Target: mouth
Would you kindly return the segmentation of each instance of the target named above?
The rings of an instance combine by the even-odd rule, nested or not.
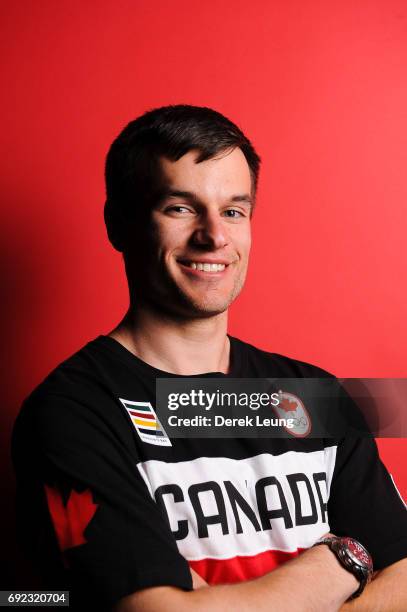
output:
[[[183,268],[187,268],[190,272],[210,274],[220,274],[228,268],[230,264],[225,262],[210,262],[206,261],[186,260],[178,260],[178,262]]]

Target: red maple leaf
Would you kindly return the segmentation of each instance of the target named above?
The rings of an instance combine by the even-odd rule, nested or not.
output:
[[[297,404],[296,400],[293,400],[289,398],[283,398],[280,403],[278,407],[285,411],[286,412],[295,412],[297,408]]]
[[[61,551],[86,543],[84,535],[84,531],[93,517],[97,509],[98,505],[93,503],[92,492],[88,489],[80,493],[72,489],[65,507],[61,493],[56,489],[49,486],[45,485],[46,496],[50,513]]]

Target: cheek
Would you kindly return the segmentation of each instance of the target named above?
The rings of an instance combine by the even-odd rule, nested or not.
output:
[[[251,239],[251,235],[250,234],[247,245],[247,251],[249,255],[251,248],[251,243],[252,243]]]
[[[190,236],[191,232],[186,222],[182,223],[171,222],[173,223],[161,224],[157,224],[154,235],[154,239],[157,249],[166,256],[170,253],[177,249],[183,248],[183,247],[188,241],[188,237]]]
[[[237,251],[242,253],[247,253],[250,251],[252,239],[251,234],[251,229],[250,223],[249,221],[240,224],[230,225],[228,229],[229,235],[228,237],[231,244]]]
[[[251,235],[252,234],[248,233],[241,238],[241,249],[245,256],[248,257],[251,247]]]
[[[166,260],[174,247],[174,241],[172,237],[166,232],[160,231],[159,228],[152,237],[152,242],[151,246],[152,250],[154,250],[156,258],[159,260]]]

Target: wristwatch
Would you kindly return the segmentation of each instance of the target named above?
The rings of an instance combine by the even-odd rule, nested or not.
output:
[[[356,540],[349,537],[327,537],[319,540],[313,546],[326,544],[336,556],[341,565],[353,574],[359,582],[360,586],[356,591],[349,599],[353,599],[359,596],[363,591],[365,587],[371,580],[373,572],[373,565],[371,556],[365,548]]]

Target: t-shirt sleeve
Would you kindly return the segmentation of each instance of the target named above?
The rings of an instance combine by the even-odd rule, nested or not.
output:
[[[73,590],[79,592],[91,602],[100,601],[108,609],[122,597],[144,588],[162,585],[169,585],[188,590],[192,589],[192,580],[188,564],[180,554],[166,518],[151,496],[137,468],[137,456],[131,430],[122,414],[113,410],[114,417],[96,405],[90,406],[65,396],[36,394],[26,402],[17,420],[13,437],[13,456],[17,477],[17,500],[18,524],[33,555],[50,550],[47,546],[43,547],[40,541],[48,533],[53,532],[62,565],[69,574]]]
[[[374,438],[348,436],[339,441],[328,505],[331,532],[338,536],[350,536],[355,538],[365,546],[372,556],[375,570],[379,570],[407,556],[407,515],[405,505],[398,492],[390,475],[380,459]]]

